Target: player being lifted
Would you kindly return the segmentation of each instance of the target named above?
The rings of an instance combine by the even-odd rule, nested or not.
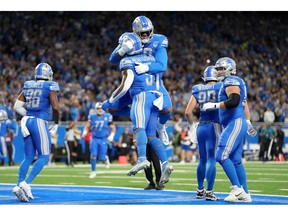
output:
[[[162,77],[164,72],[167,70],[168,56],[167,52],[168,42],[167,38],[161,34],[154,34],[154,27],[150,19],[145,16],[139,16],[135,18],[132,24],[133,33],[137,35],[141,40],[143,47],[143,53],[148,56],[153,56],[155,59],[155,61],[149,61],[144,63],[138,62],[135,63],[135,70],[137,74],[148,73],[156,76],[156,89],[163,94],[163,109],[159,113],[159,118],[157,122],[157,131],[161,140],[165,145],[169,145],[169,137],[167,133],[165,124],[169,119],[172,113],[172,103],[169,95],[163,83]],[[119,40],[119,44],[112,53],[109,59],[111,63],[118,63],[127,53],[133,49],[133,43],[129,40],[123,40],[126,34],[131,34],[126,32],[121,36]],[[127,105],[131,104],[131,98],[129,98],[129,95],[125,95],[123,98],[118,101],[117,100],[112,104],[110,108],[124,108],[121,113],[127,113],[127,109],[128,109]]]
[[[46,63],[39,63],[35,69],[35,80],[26,81],[24,84],[23,90],[18,97],[14,105],[14,110],[18,113],[23,116],[21,120],[21,130],[24,140],[24,159],[20,165],[18,175],[18,182],[12,191],[20,201],[27,202],[31,199],[35,199],[32,194],[30,185],[48,162],[51,150],[51,133],[56,133],[58,128],[60,112],[57,95],[59,91],[59,86],[56,82],[52,81],[53,73],[51,66]],[[32,169],[27,178],[26,177],[30,165],[35,157],[37,151],[37,159],[33,164]],[[47,122],[53,119],[54,123],[50,125],[49,130]],[[51,119],[51,107],[52,105],[53,117]]]
[[[157,121],[159,112],[163,107],[163,94],[157,90],[157,83],[154,76],[147,73],[137,74],[134,67],[137,62],[143,64],[149,62],[154,62],[155,60],[153,56],[148,56],[143,54],[140,38],[136,34],[128,33],[124,36],[122,43],[125,43],[129,40],[133,46],[127,53],[127,56],[120,61],[120,69],[122,73],[122,79],[121,84],[112,94],[107,103],[111,104],[115,101],[120,99],[128,93],[132,99],[132,106],[130,111],[130,115],[136,139],[136,144],[138,152],[138,161],[134,167],[126,174],[129,175],[135,175],[138,171],[143,169],[150,165],[150,163],[146,158],[146,146],[148,142],[155,151],[161,162],[162,168],[162,174],[159,183],[161,186],[169,181],[169,177],[174,168],[169,164],[165,150],[165,149],[162,143],[156,136]]]

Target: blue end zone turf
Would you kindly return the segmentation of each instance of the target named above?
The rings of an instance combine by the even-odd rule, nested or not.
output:
[[[220,200],[221,201],[208,201],[195,198],[195,192],[165,190],[161,191],[126,188],[104,187],[80,186],[66,186],[32,185],[31,188],[35,199],[30,201],[29,203],[21,203],[12,193],[12,188],[16,185],[6,184],[0,184],[0,205],[44,205],[101,205],[240,205],[288,205],[288,196],[252,195],[253,203],[230,203],[224,202],[224,198],[229,194],[220,193],[216,193]]]

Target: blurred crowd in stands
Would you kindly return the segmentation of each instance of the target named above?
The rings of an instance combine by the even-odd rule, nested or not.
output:
[[[288,46],[288,25],[287,12],[212,12],[197,12],[193,11],[161,12],[153,11],[145,12],[125,11],[59,12],[55,11],[47,12],[0,12],[1,25],[0,30],[0,106],[11,107],[20,91],[25,80],[34,79],[34,68],[40,62],[48,62],[54,70],[54,80],[59,83],[61,91],[59,97],[61,108],[61,121],[75,120],[82,121],[87,120],[88,112],[94,105],[96,101],[104,101],[119,84],[121,77],[118,70],[118,65],[114,65],[109,62],[109,56],[118,43],[118,38],[123,32],[132,31],[132,22],[138,15],[145,15],[150,18],[154,26],[154,33],[164,34],[169,39],[168,55],[169,59],[168,68],[164,75],[164,83],[171,96],[174,108],[174,116],[170,119],[182,118],[191,93],[192,86],[202,81],[202,72],[209,65],[214,64],[217,59],[223,56],[229,56],[237,62],[238,75],[244,79],[247,84],[252,122],[263,122],[267,111],[272,111],[274,115],[274,122],[288,122],[288,54],[286,50]]]

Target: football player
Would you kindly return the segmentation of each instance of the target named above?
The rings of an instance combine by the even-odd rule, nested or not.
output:
[[[248,123],[245,116],[245,111],[247,96],[246,84],[240,77],[236,76],[236,64],[234,60],[228,57],[223,57],[218,59],[215,65],[215,69],[217,70],[217,77],[223,83],[219,93],[218,102],[208,102],[203,105],[202,109],[203,111],[219,109],[219,117],[220,123],[223,127],[219,140],[218,147],[216,151],[216,161],[220,163],[232,185],[231,187],[232,192],[223,200],[229,202],[251,202],[252,200],[248,190],[246,178],[246,172],[242,160],[243,145],[246,133],[248,130]]]
[[[168,43],[168,39],[163,34],[154,34],[154,27],[151,21],[148,17],[144,16],[139,16],[135,18],[132,24],[133,33],[137,35],[141,40],[143,47],[143,53],[148,56],[153,56],[156,60],[144,63],[138,62],[135,63],[135,70],[137,74],[148,73],[155,76],[157,84],[156,89],[161,92],[162,92],[164,100],[163,101],[163,109],[159,113],[159,118],[157,122],[157,131],[161,140],[165,145],[169,145],[169,137],[167,133],[165,124],[169,119],[172,113],[172,103],[169,95],[163,83],[162,77],[164,72],[167,70],[168,56],[167,51]],[[123,40],[127,32],[120,36],[119,44],[112,53],[109,59],[111,63],[117,63],[132,49],[133,45],[130,40]],[[115,107],[127,108],[127,106],[131,100],[127,99],[130,96],[126,96],[119,102],[114,102]]]
[[[132,99],[132,105],[130,113],[130,118],[131,118],[136,139],[136,143],[138,152],[138,161],[134,167],[126,174],[129,175],[135,175],[140,170],[145,168],[151,164],[146,158],[146,146],[149,140],[149,143],[155,151],[161,162],[162,168],[162,173],[159,184],[162,185],[168,182],[169,177],[173,170],[173,167],[169,164],[163,143],[156,137],[156,129],[159,110],[163,110],[163,94],[159,91],[157,91],[157,84],[155,78],[155,76],[147,73],[138,74],[135,68],[135,64],[141,63],[154,62],[155,58],[152,56],[148,56],[143,54],[142,44],[139,37],[134,33],[127,33],[122,43],[128,40],[134,45],[127,53],[127,56],[120,61],[120,69],[122,73],[122,80],[121,84],[112,94],[108,101],[110,104],[124,96],[128,93]]]
[[[193,120],[193,111],[197,104],[201,107],[204,103],[209,102],[218,102],[218,94],[222,84],[221,82],[218,82],[216,69],[211,65],[204,70],[203,77],[205,84],[197,84],[192,87],[192,94],[185,111],[185,115],[189,124],[189,134],[191,142],[198,143],[198,147],[200,159],[199,160],[196,173],[198,186],[197,191],[196,198],[199,199],[205,198],[206,200],[213,201],[220,200],[215,195],[213,191],[216,174],[216,166],[215,151],[218,141],[220,135],[221,129],[219,121],[218,110],[206,111],[200,111],[199,123],[195,123]],[[206,178],[207,186],[205,191],[204,187],[204,179]]]
[[[97,155],[99,161],[105,162],[106,168],[109,168],[110,164],[109,158],[107,154],[108,146],[107,141],[112,142],[114,139],[116,128],[113,122],[113,116],[109,113],[107,113],[101,108],[102,104],[100,101],[95,104],[95,113],[91,112],[88,117],[88,121],[83,131],[82,138],[86,136],[90,129],[92,133],[92,137],[90,143],[90,154],[91,172],[89,178],[96,178],[96,169]]]
[[[18,175],[18,182],[12,191],[20,201],[27,202],[31,199],[35,199],[32,194],[30,185],[47,163],[48,163],[51,149],[51,133],[56,133],[58,128],[60,112],[57,95],[59,91],[59,84],[53,81],[53,72],[51,66],[46,63],[39,63],[35,69],[35,80],[26,81],[24,84],[23,90],[18,97],[14,105],[14,110],[19,114],[23,116],[21,120],[21,130],[24,140],[24,159],[20,165]],[[27,178],[26,177],[30,165],[35,158],[36,152],[38,156],[35,162],[33,163],[32,168]],[[55,122],[48,127],[47,121],[52,120]],[[53,113],[51,116],[51,105]]]

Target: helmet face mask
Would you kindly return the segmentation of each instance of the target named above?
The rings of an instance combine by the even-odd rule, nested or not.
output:
[[[0,110],[0,121],[3,121],[8,119],[8,116],[6,111],[4,110]]]
[[[38,80],[47,80],[52,81],[53,77],[53,73],[52,69],[50,65],[46,63],[42,63],[38,64],[35,68],[35,79]]]
[[[218,80],[222,80],[226,77],[228,76],[235,75],[236,73],[236,64],[234,60],[228,57],[223,57],[219,59],[218,59],[215,65],[215,67],[217,71]]]
[[[204,82],[213,81],[218,81],[217,72],[214,66],[209,66],[204,70],[203,77],[202,79],[204,80]]]
[[[150,19],[144,16],[140,16],[136,17],[132,24],[132,28],[134,33],[140,37],[141,41],[143,44],[148,43],[151,41],[154,33],[154,27]]]

